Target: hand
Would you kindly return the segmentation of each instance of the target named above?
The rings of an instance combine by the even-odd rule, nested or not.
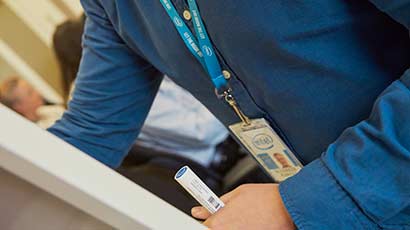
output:
[[[195,207],[191,210],[192,214],[195,218],[207,220],[203,223],[212,230],[253,230],[257,229],[264,230],[292,230],[296,229],[294,224],[282,201],[277,184],[247,184],[239,187],[221,197],[221,199],[225,204],[225,206],[212,216],[204,207]]]

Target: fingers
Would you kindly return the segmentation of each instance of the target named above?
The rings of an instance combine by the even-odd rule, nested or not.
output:
[[[236,192],[234,191],[236,190],[234,190],[230,192],[225,194],[221,197],[220,198],[222,201],[223,202],[226,204],[226,203],[230,203],[229,202],[234,196]]]
[[[204,207],[200,206],[196,206],[191,209],[191,213],[194,218],[200,219],[205,220],[203,219],[208,219],[211,215]]]
[[[202,224],[209,228],[213,230],[218,229],[218,226],[216,225],[214,219],[216,218],[212,218],[212,216],[206,220],[206,221]]]
[[[198,219],[207,219],[212,216],[211,215],[208,211],[208,210],[201,206],[196,206],[191,209],[191,212],[192,216]],[[225,204],[229,202],[232,198],[234,195],[235,190],[228,193],[227,193],[221,197],[220,198]]]
[[[233,229],[232,226],[227,226],[225,220],[224,215],[220,216],[222,214],[218,211],[219,212],[214,215],[213,215],[204,222],[203,224],[210,229],[215,230],[231,230]],[[222,211],[221,209],[220,211]],[[228,222],[229,224],[229,221]]]
[[[193,217],[199,219],[203,219],[201,220],[207,219],[211,217],[211,215],[208,211],[208,210],[201,206],[196,206],[191,209],[191,213]],[[225,204],[229,203],[229,202],[235,195],[237,191],[236,190],[230,191],[232,192],[227,193],[221,197],[220,198]]]
[[[210,229],[215,230],[233,230],[244,229],[239,227],[238,228],[238,224],[240,227],[240,223],[238,223],[237,219],[238,215],[231,215],[232,211],[232,207],[229,206],[229,204],[223,208],[219,210],[208,218],[206,220],[203,224],[204,225]],[[247,228],[250,229],[255,229],[253,228]]]
[[[209,218],[202,224],[210,228],[211,230],[211,228],[214,229],[216,228],[216,225],[214,221],[214,218],[211,217]]]

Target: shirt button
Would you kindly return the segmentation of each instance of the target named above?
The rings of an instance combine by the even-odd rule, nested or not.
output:
[[[186,20],[190,21],[188,20],[191,20],[192,17],[190,11],[186,10],[183,12],[183,16]]]
[[[222,73],[225,79],[228,80],[231,78],[231,73],[229,71],[225,70],[223,70]]]

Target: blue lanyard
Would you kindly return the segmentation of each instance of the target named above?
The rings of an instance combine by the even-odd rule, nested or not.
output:
[[[173,5],[170,0],[160,0],[164,8],[173,22],[176,28],[184,42],[190,51],[196,58],[201,64],[207,72],[216,88],[219,91],[227,89],[228,84],[222,73],[221,67],[216,55],[201,17],[195,0],[188,0],[188,3],[193,20],[196,37],[194,37],[188,27],[181,18]]]

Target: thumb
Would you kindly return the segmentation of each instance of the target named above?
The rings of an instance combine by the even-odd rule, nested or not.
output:
[[[211,215],[208,210],[201,206],[196,206],[191,209],[191,213],[194,218],[200,219],[205,220],[203,219],[208,219]],[[235,196],[236,192],[236,190],[230,191],[232,192],[227,193],[221,197],[220,198],[222,202],[227,203]]]
[[[203,220],[208,218],[212,215],[208,212],[208,210],[201,206],[196,206],[191,209],[191,213],[194,218],[201,219]]]

